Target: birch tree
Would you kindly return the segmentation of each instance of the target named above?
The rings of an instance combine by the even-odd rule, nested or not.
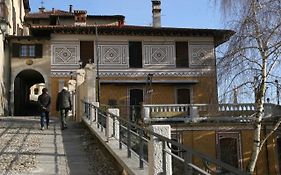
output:
[[[281,68],[280,64],[281,56],[281,0],[216,0],[217,3],[220,3],[222,9],[225,15],[225,21],[227,21],[227,26],[231,27],[236,33],[229,41],[227,47],[224,51],[223,57],[218,59],[218,72],[220,77],[224,79],[225,92],[231,92],[235,86],[235,88],[251,90],[251,94],[255,97],[254,100],[256,107],[255,115],[253,116],[254,134],[252,151],[249,163],[246,170],[253,175],[259,154],[265,141],[273,132],[270,132],[263,140],[261,137],[261,132],[264,115],[264,101],[267,87],[272,86],[275,79],[280,79]],[[276,121],[274,129],[277,129],[281,121]]]

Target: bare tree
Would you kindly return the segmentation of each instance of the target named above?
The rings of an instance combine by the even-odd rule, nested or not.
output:
[[[218,69],[219,77],[225,80],[223,84],[225,92],[231,92],[233,88],[246,89],[248,93],[251,92],[256,105],[256,109],[254,121],[254,134],[251,158],[247,167],[247,171],[253,174],[259,154],[267,136],[262,141],[261,136],[262,123],[264,114],[264,99],[267,87],[272,86],[275,79],[280,79],[281,43],[281,0],[215,0],[215,2],[220,3],[223,12],[224,12],[227,23],[236,33],[229,41],[226,49],[225,49],[223,57],[218,59]],[[276,130],[280,124],[281,120],[276,122],[274,129]],[[273,132],[268,133],[272,134]]]

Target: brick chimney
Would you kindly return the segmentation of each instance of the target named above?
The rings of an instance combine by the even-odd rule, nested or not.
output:
[[[153,27],[157,28],[160,27],[161,27],[161,9],[160,4],[161,6],[161,1],[159,0],[152,0],[152,6],[153,22]]]

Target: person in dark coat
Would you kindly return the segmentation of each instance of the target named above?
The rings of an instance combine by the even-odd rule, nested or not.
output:
[[[65,87],[58,93],[57,97],[56,106],[56,110],[60,112],[61,126],[62,130],[63,129],[67,128],[66,121],[66,119],[68,115],[69,110],[71,110],[72,106],[71,101],[71,97],[70,93],[67,89],[67,87]]]
[[[48,95],[48,91],[47,88],[43,88],[42,90],[42,94],[38,97],[39,108],[40,112],[40,120],[41,130],[44,130],[44,121],[46,118],[46,126],[48,130],[49,124],[49,115],[51,102],[51,98],[49,94]]]

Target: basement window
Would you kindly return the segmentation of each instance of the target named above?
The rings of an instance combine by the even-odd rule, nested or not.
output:
[[[30,58],[42,58],[42,44],[22,44],[14,43],[12,49],[13,57]]]

